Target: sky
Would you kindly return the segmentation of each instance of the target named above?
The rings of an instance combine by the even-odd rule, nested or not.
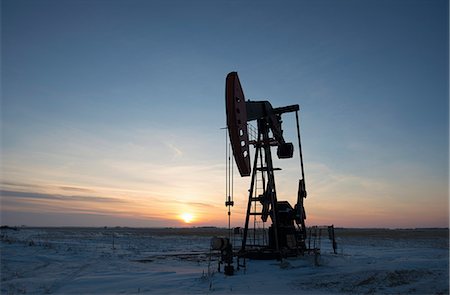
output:
[[[226,158],[225,79],[228,72],[237,71],[247,100],[270,100],[274,107],[299,104],[306,187],[308,194],[305,204],[308,225],[333,225],[343,227],[386,227],[391,228],[448,227],[449,219],[449,12],[448,1],[398,0],[239,1],[123,0],[65,0],[61,1],[1,0],[1,224],[36,226],[134,226],[138,227],[227,226],[225,167]],[[293,159],[274,160],[276,167],[283,168],[276,175],[278,199],[295,203],[300,169],[296,150]],[[235,168],[231,224],[243,227],[250,177],[241,178]],[[296,145],[295,115],[287,114],[283,116],[284,137]]]

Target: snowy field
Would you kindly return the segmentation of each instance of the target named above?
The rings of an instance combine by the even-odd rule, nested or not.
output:
[[[449,247],[448,230],[371,230],[337,229],[338,254],[333,254],[330,244],[325,235],[322,241],[322,249],[318,267],[314,262],[314,256],[308,256],[280,261],[264,261],[246,260],[246,267],[236,271],[235,275],[227,277],[217,271],[217,261],[215,256],[210,257],[210,238],[215,235],[225,235],[227,231],[212,228],[180,229],[83,228],[20,228],[19,230],[1,229],[1,294],[8,294],[123,294],[149,293],[153,294],[226,293],[246,294],[250,293],[267,294],[334,294],[338,293],[359,294],[449,294]]]

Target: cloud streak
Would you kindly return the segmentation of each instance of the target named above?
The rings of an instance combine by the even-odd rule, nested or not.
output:
[[[69,195],[70,196],[55,194],[49,194],[33,192],[28,192],[5,190],[0,190],[0,197],[13,198],[18,199],[16,198],[36,199],[49,200],[72,201],[84,201],[104,203],[127,203],[124,200],[116,198],[106,197],[91,196]]]

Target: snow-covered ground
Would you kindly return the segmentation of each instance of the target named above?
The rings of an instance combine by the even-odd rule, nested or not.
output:
[[[79,294],[158,293],[238,293],[277,294],[281,293],[328,294],[342,293],[449,294],[449,249],[448,230],[337,230],[338,254],[333,254],[329,241],[324,236],[319,266],[315,265],[313,255],[279,261],[264,261],[246,260],[246,267],[237,271],[233,277],[217,272],[217,262],[214,257],[210,260],[210,239],[214,234],[227,232],[216,229],[190,229],[184,230],[168,229],[88,228],[22,228],[17,231],[8,229],[1,232],[1,294],[58,294],[75,293]]]

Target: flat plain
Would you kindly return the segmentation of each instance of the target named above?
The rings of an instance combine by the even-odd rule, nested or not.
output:
[[[214,236],[227,236],[227,229],[210,227],[193,228],[35,228],[22,227],[16,230],[3,228],[1,232],[1,294],[127,294],[131,293],[182,294],[226,293],[235,294],[266,294],[289,293],[320,294],[449,294],[449,229],[336,229],[338,248],[335,255],[327,236],[322,236],[320,260],[317,266],[313,255],[270,261],[246,260],[246,267],[236,268],[235,276],[226,276],[218,270],[217,253],[210,250],[210,239]]]

